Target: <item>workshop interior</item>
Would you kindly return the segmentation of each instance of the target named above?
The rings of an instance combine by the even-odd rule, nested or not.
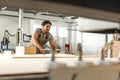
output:
[[[110,1],[106,0],[102,1],[98,0],[63,0],[65,1],[59,0],[0,0],[0,80],[89,80],[120,80],[120,4],[119,0],[112,0]],[[53,36],[55,44],[55,49],[56,53],[53,52],[48,42],[45,44],[46,48],[44,49],[46,54],[37,54],[37,48],[31,45],[32,35],[36,28],[42,28],[41,23],[45,20],[49,20],[52,24],[50,32]]]

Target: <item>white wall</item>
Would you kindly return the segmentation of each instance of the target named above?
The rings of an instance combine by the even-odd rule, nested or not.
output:
[[[0,31],[1,29],[0,34],[0,41],[2,41],[4,34],[4,30],[8,29],[7,30],[12,34],[15,34],[17,29],[19,25],[19,19],[16,13],[16,16],[11,15],[7,16],[4,16],[0,15]],[[33,31],[34,27],[34,25],[36,25],[41,26],[41,22],[44,20],[40,18],[35,19],[37,18],[33,19],[35,18],[28,19],[30,18],[23,18],[23,33],[28,34],[30,34],[31,35]],[[64,27],[68,26],[68,23],[65,22],[60,20],[60,18],[53,18],[51,21],[53,25],[51,26],[56,27],[56,31],[58,28],[58,32],[60,27]],[[10,36],[9,41],[10,39],[9,48],[15,48],[16,45],[15,44],[16,38],[15,37],[11,37]],[[56,19],[56,21],[52,20],[55,19]],[[55,35],[57,36],[59,35],[57,34]],[[59,39],[62,40],[62,39],[63,38]],[[56,34],[52,34],[54,35]],[[22,45],[24,45],[23,43]],[[61,46],[63,46],[62,44]]]
[[[69,21],[68,19],[64,19],[55,17],[43,16],[39,15],[41,16],[36,15],[26,14],[23,16],[30,17],[31,15],[31,19],[29,18],[30,19],[26,18],[23,18],[23,33],[30,34],[32,34],[34,24],[35,25],[40,25],[41,27],[41,22],[46,19],[51,20],[52,24],[53,24],[52,26],[56,27],[56,36],[54,36],[54,37],[58,36],[63,33],[58,33],[62,31],[60,30],[64,28],[69,34],[69,30],[67,30],[67,28],[76,29],[83,30],[81,29],[86,29],[86,27],[90,29],[95,28],[97,26],[104,26],[104,27],[106,26],[111,27],[111,25],[117,27],[118,27],[118,24],[116,23],[107,22],[107,23],[104,21],[95,20],[80,18],[80,20],[77,20],[77,24],[75,25],[71,25],[70,26]],[[103,46],[105,41],[105,37],[104,37],[105,35],[98,34],[94,34],[84,33],[83,36],[83,47],[84,55],[88,55],[87,54],[91,55],[96,53],[97,52],[99,48]],[[18,20],[19,20],[17,15],[19,15],[16,13],[15,12],[16,16],[13,17],[9,16],[4,16],[0,15],[0,40],[1,42],[4,34],[4,30],[8,29],[7,30],[12,34],[16,34],[15,33],[18,27]],[[64,51],[64,45],[65,43],[69,43],[69,36],[70,38],[71,53],[77,52],[76,51],[78,41],[79,42],[81,42],[81,32],[77,31],[70,31],[70,37],[68,33],[67,37],[59,37],[58,43],[60,43],[60,45]],[[10,41],[9,48],[15,48],[15,37],[10,37]],[[76,24],[76,21],[75,22]]]
[[[83,33],[83,38],[82,37],[81,34],[82,33],[77,31],[77,36],[76,43],[81,42],[83,45],[83,53],[84,55],[88,54],[86,55],[90,54],[88,55],[94,54],[98,54],[99,56],[101,52],[100,49],[104,46],[105,42],[105,34],[99,34],[95,33],[97,34],[93,33]],[[115,22],[112,22],[100,20],[85,18],[79,18],[76,20],[77,28],[79,31],[90,30],[99,30],[106,29],[115,28],[119,28],[119,23]],[[112,37],[110,36],[108,36],[108,42],[111,41]],[[81,41],[81,37],[82,39],[82,40]]]
[[[0,41],[2,41],[4,35],[4,31],[7,30],[12,34],[15,34],[16,30],[18,26],[18,18],[14,17],[2,16],[0,16],[0,31],[1,29],[0,34]],[[15,45],[15,37],[11,37],[9,38],[10,40],[10,44],[9,45],[10,47],[14,47]]]

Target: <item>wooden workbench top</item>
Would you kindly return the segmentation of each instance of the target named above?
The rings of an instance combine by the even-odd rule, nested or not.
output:
[[[51,54],[44,54],[46,55],[40,54],[37,54],[33,55],[13,55],[13,58],[51,58]],[[77,55],[67,54],[57,54],[56,53],[55,58],[77,58],[78,56]],[[94,56],[90,55],[92,56],[83,56],[83,58],[99,58],[99,56]]]

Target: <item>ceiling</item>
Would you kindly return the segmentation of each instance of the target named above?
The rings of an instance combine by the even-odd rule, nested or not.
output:
[[[65,17],[69,17],[71,14],[71,19],[75,19],[79,17],[83,17],[102,20],[108,21],[115,22],[119,23],[120,21],[120,1],[116,0],[110,0],[108,3],[108,0],[100,1],[102,0],[0,0],[0,4],[1,8],[7,6],[7,10],[14,11],[18,11],[19,8],[24,8],[24,12],[29,13],[35,14],[39,14],[53,16],[65,18]],[[109,27],[108,28],[106,27],[99,29],[99,28],[86,26],[86,30],[82,30],[85,32],[102,33],[111,33],[120,32],[116,27],[115,27],[108,29]],[[81,28],[79,29],[84,29],[82,28]]]
[[[82,17],[84,17],[98,19],[109,21],[118,22],[120,22],[120,1],[118,0],[102,0],[104,1],[98,0],[0,0],[0,5],[3,6],[7,6],[16,8],[20,8],[29,9],[45,11],[53,13],[58,13],[70,15]]]
[[[108,0],[110,1],[106,0],[101,0],[103,1],[99,0],[48,0],[46,1],[53,2],[62,3],[74,5],[82,7],[86,7],[91,8],[102,10],[111,12],[120,13],[120,1],[118,0]],[[36,0],[39,1],[41,0]]]

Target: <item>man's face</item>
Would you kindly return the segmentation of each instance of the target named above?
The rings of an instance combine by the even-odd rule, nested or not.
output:
[[[51,25],[49,24],[47,24],[43,26],[45,34],[46,33],[48,33],[51,27]]]

